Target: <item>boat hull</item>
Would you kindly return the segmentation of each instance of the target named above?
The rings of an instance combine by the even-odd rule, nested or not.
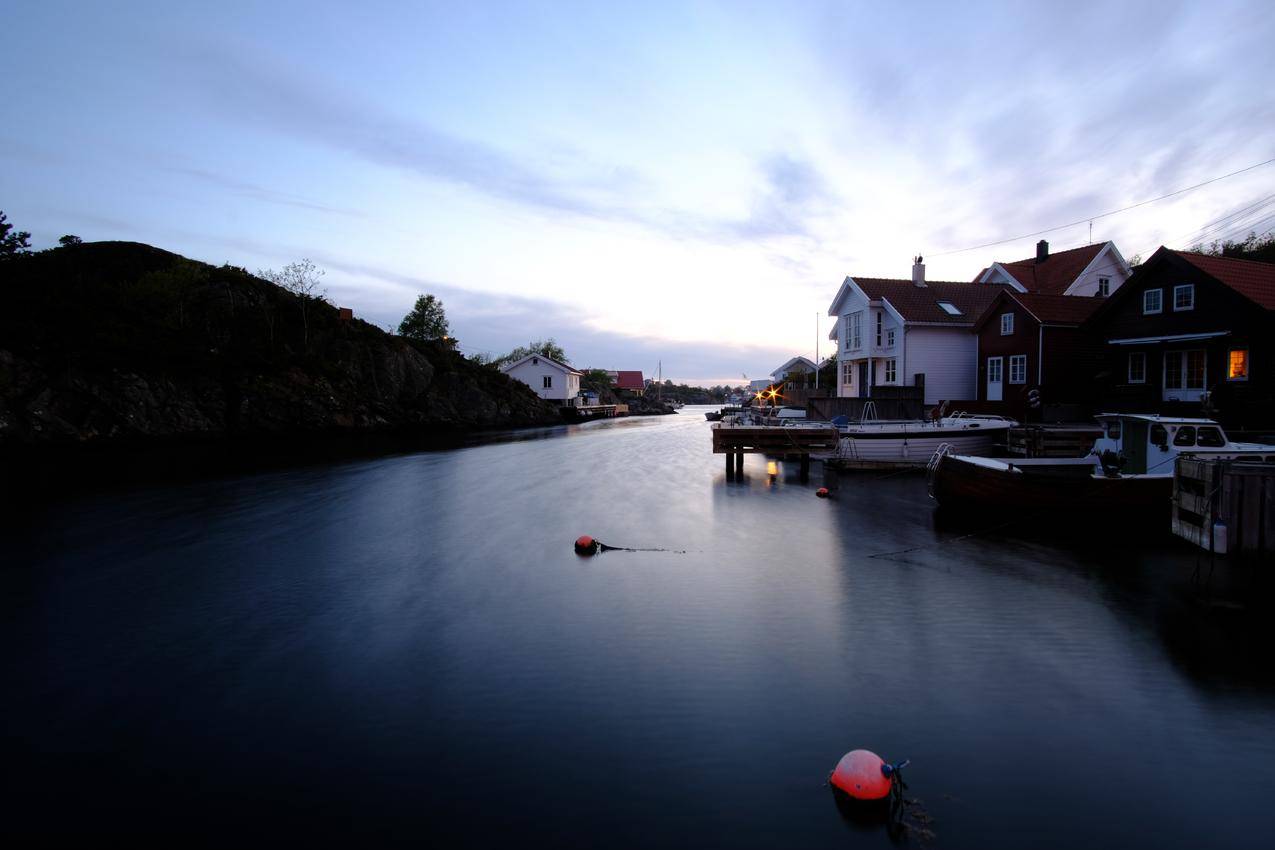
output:
[[[869,434],[847,434],[839,441],[838,456],[841,465],[852,468],[912,467],[920,468],[926,465],[939,447],[947,443],[956,454],[983,455],[992,453],[997,438],[1004,439],[1004,429],[929,429],[921,433],[881,435]]]
[[[1131,514],[1168,516],[1172,491],[1172,476],[1138,476],[1108,477],[1093,474],[1091,466],[1049,467],[1024,467],[1019,471],[982,464],[946,454],[935,461],[930,478],[930,495],[946,511],[993,516],[1039,512],[1044,515],[1080,513],[1095,519],[1127,517]]]

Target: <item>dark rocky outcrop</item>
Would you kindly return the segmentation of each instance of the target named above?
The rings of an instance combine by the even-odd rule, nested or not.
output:
[[[479,430],[559,424],[557,409],[496,370],[469,362],[444,343],[414,343],[356,319],[341,321],[336,308],[320,300],[305,300],[233,266],[214,267],[138,243],[105,242],[76,245],[0,261],[0,460],[61,457],[78,452],[101,456],[140,448],[232,445],[237,452],[345,442],[410,446],[445,440]]]

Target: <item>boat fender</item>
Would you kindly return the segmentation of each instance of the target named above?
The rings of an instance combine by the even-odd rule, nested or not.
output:
[[[829,491],[827,487],[821,487],[816,490],[816,496],[820,498],[827,498],[829,495]]]
[[[894,781],[892,775],[897,768],[888,764],[873,752],[861,749],[848,752],[840,759],[829,780],[833,786],[854,799],[865,801],[882,800],[889,796]]]
[[[595,539],[588,535],[582,535],[575,541],[574,546],[575,554],[587,557],[596,554],[599,550],[599,543]]]

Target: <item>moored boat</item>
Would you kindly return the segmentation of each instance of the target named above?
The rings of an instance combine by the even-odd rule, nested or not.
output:
[[[933,420],[871,420],[855,423],[833,420],[841,435],[836,458],[844,468],[883,468],[924,467],[940,446],[947,445],[964,455],[990,454],[998,443],[1004,443],[1008,430],[1018,424],[1012,420],[997,416],[978,416],[959,413]]]
[[[929,495],[944,509],[994,515],[1025,512],[1080,513],[1097,518],[1105,516],[1114,519],[1131,514],[1167,515],[1172,494],[1174,462],[1180,454],[1219,459],[1254,457],[1275,461],[1275,445],[1231,442],[1219,424],[1209,419],[1175,418],[1149,414],[1103,414],[1097,417],[1104,430],[1087,456],[1075,458],[1003,459],[970,456],[945,445],[936,450],[928,465]]]

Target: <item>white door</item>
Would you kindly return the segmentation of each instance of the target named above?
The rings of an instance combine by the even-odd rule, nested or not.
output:
[[[1003,367],[1003,357],[998,357],[987,358],[987,384],[986,399],[990,401],[1002,401]]]

